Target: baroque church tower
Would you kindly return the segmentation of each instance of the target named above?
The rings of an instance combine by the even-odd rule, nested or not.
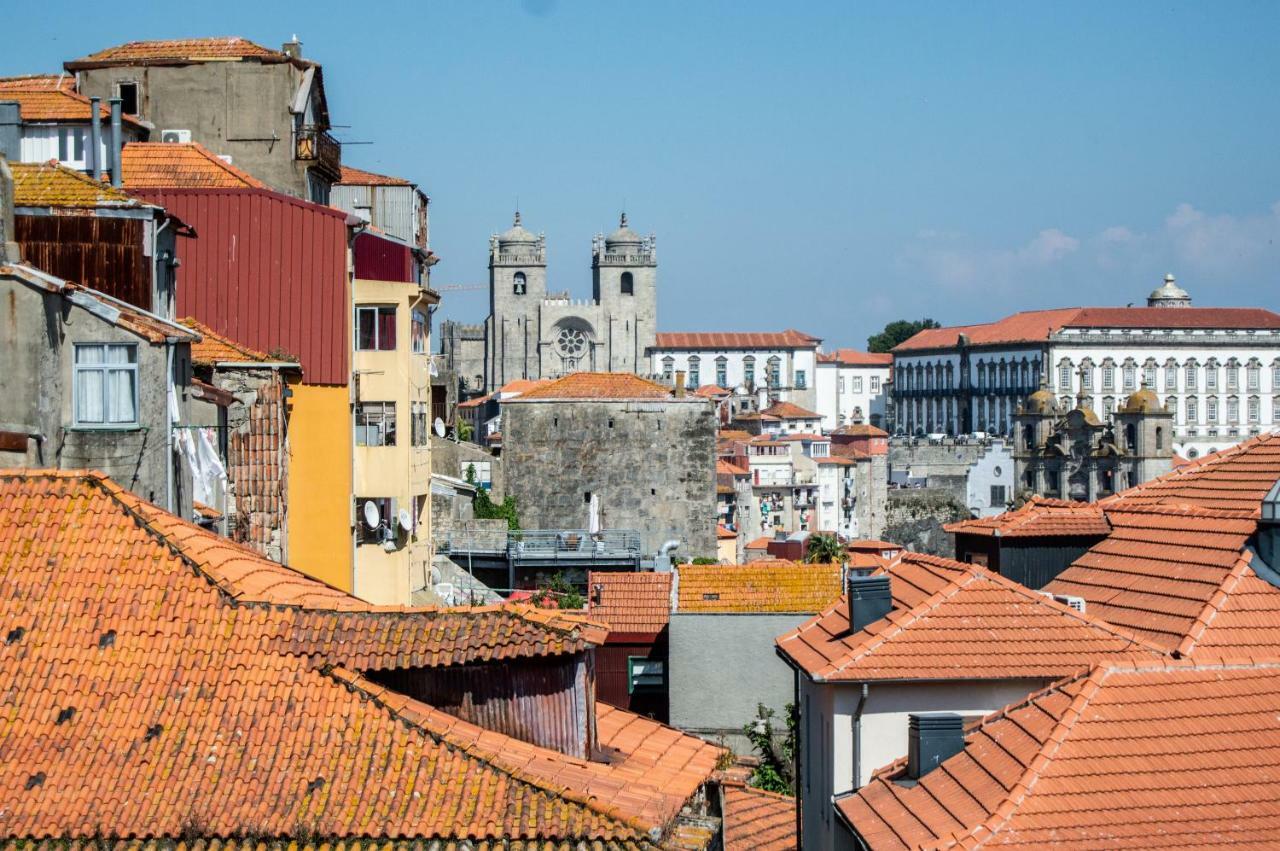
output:
[[[516,211],[512,228],[490,238],[489,280],[490,309],[486,324],[486,386],[490,392],[515,379],[539,377],[538,352],[541,337],[540,310],[547,293],[545,236],[533,234],[522,226],[520,213]]]
[[[643,373],[646,365],[645,352],[656,343],[656,241],[654,236],[642,237],[630,229],[625,212],[621,214],[619,228],[606,237],[597,236],[593,240],[592,253],[593,297],[601,309],[602,319],[609,324],[608,333],[610,344],[605,371]]]

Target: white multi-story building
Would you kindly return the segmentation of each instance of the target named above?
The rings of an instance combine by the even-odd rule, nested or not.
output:
[[[882,427],[885,416],[889,377],[894,356],[887,353],[871,353],[842,348],[830,353],[819,353],[817,357],[816,400],[816,411],[823,416],[823,430],[830,431],[848,424],[868,424]]]
[[[658,333],[654,345],[647,349],[651,373],[671,383],[678,371],[686,373],[686,385],[693,389],[710,384],[729,390],[741,388],[752,395],[763,389],[768,400],[791,402],[811,410],[816,406],[815,382],[820,339],[794,330],[772,333]]]
[[[1188,459],[1230,446],[1249,436],[1280,427],[1280,314],[1261,308],[1191,308],[1189,296],[1170,276],[1149,296],[1147,308],[1091,307],[1022,312],[992,323],[925,330],[893,349],[894,432],[910,434],[986,432],[1011,435],[1013,416],[1022,400],[1044,382],[1065,406],[1082,397],[1108,422],[1129,394],[1144,386],[1154,391],[1173,416],[1173,450]]]

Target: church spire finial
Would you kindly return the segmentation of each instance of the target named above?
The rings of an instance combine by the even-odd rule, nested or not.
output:
[[[517,206],[514,214],[513,225],[515,227],[521,226],[521,215],[519,210]]]
[[[627,215],[624,209],[620,216],[620,227],[623,228],[627,227]]]

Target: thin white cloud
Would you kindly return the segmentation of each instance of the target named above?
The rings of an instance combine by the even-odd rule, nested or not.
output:
[[[908,270],[954,290],[966,290],[1008,286],[1017,283],[1031,273],[1056,265],[1079,249],[1081,241],[1056,228],[1043,229],[1024,245],[1009,249],[981,249],[964,246],[960,234],[921,230],[914,242],[903,252],[899,263]]]

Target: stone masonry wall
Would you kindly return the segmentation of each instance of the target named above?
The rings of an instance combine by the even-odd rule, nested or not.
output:
[[[949,492],[924,489],[891,490],[888,497],[888,513],[884,536],[886,540],[903,545],[912,551],[951,558],[955,557],[952,537],[942,529],[944,524],[970,518],[967,508]]]
[[[283,392],[285,385],[278,371],[264,369],[218,369],[214,375],[214,385],[236,396],[239,404],[228,407],[228,474],[227,533],[231,539],[248,546],[276,562],[287,562],[286,517],[288,498],[288,466],[287,413]]]
[[[514,400],[503,405],[503,465],[507,492],[515,496],[523,529],[587,528],[589,494],[599,495],[605,529],[640,531],[645,555],[651,557],[666,539],[681,540],[680,554],[691,557],[716,555],[715,426],[711,402],[691,397],[666,401]]]

